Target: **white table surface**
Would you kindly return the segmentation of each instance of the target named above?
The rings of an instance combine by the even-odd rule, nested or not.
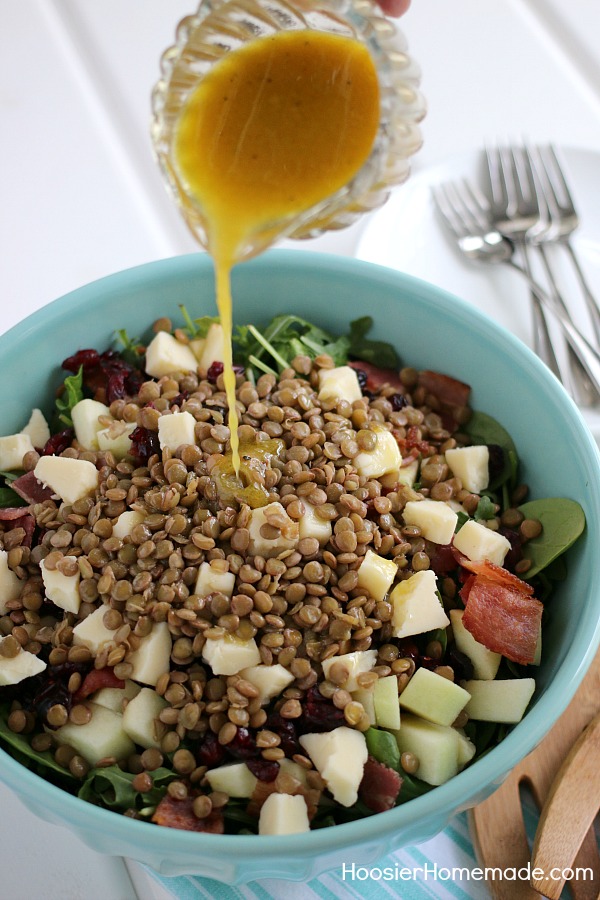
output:
[[[0,0],[0,332],[67,291],[122,268],[198,249],[166,194],[152,156],[148,134],[150,90],[157,78],[159,54],[172,42],[176,21],[195,8],[191,0]],[[422,87],[430,107],[423,128],[425,144],[412,165],[415,172],[491,140],[523,137],[600,151],[600,33],[596,0],[416,0],[400,24],[423,71]],[[0,897],[11,900],[132,900],[137,896],[120,861],[101,858],[66,831],[38,821],[0,785]],[[297,245],[302,248],[352,255],[365,221],[347,230]],[[143,880],[136,880],[138,896],[158,897]]]

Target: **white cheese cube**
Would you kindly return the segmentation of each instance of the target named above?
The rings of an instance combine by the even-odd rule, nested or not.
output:
[[[70,722],[52,732],[58,743],[69,745],[92,766],[102,759],[109,757],[114,757],[118,760],[123,760],[135,753],[135,745],[122,728],[122,716],[109,709],[89,701],[87,705],[92,713],[92,717],[86,724],[80,725]]]
[[[440,725],[450,726],[470,700],[470,695],[464,688],[444,677],[424,667],[420,667],[415,672],[400,695],[399,702],[401,707],[431,722]]]
[[[377,659],[377,650],[364,650],[336,656],[330,657],[322,662],[323,673],[328,679],[332,665],[343,665],[348,671],[348,679],[341,686],[346,690],[350,692],[357,690],[360,686],[356,678],[361,674],[368,672],[376,665]]]
[[[172,335],[164,330],[156,334],[146,349],[146,372],[156,379],[175,372],[196,371],[198,363],[194,354],[189,346],[179,341]]]
[[[145,514],[137,510],[127,510],[118,516],[113,526],[112,536],[123,539],[129,535],[135,526],[142,523],[146,517]]]
[[[245,762],[226,764],[206,772],[205,777],[213,791],[221,791],[232,797],[251,798],[257,785],[257,779],[248,768]]]
[[[26,426],[22,429],[21,433],[28,434],[35,448],[43,448],[50,437],[50,430],[47,422],[43,414],[39,408],[33,408],[30,418]]]
[[[96,609],[74,627],[73,632],[73,643],[77,645],[82,645],[87,647],[94,656],[97,655],[103,644],[114,639],[115,631],[107,628],[104,624],[103,619],[105,614],[110,607],[103,605]]]
[[[492,651],[477,641],[473,636],[464,626],[462,620],[465,611],[455,609],[450,611],[450,617],[454,639],[458,649],[468,657],[473,665],[475,679],[490,680],[495,678],[501,661],[501,654]]]
[[[89,495],[97,489],[99,476],[95,465],[87,460],[49,455],[41,457],[33,471],[38,480],[48,487],[66,503],[71,504]]]
[[[489,485],[489,448],[485,445],[474,445],[472,446],[450,449],[445,452],[446,461],[455,476],[460,479],[463,488],[474,493],[478,494]]]
[[[400,451],[397,441],[391,432],[382,427],[373,426],[372,429],[378,439],[375,448],[369,451],[361,451],[352,461],[359,474],[368,478],[377,478],[392,472],[397,473],[401,470],[402,460]]]
[[[4,615],[7,611],[7,604],[11,601],[16,599],[20,596],[21,590],[24,584],[10,568],[8,564],[8,552],[2,549],[0,552],[0,615]]]
[[[239,672],[240,676],[254,685],[258,690],[261,704],[265,704],[278,695],[294,681],[294,677],[289,670],[277,663],[269,666],[262,664],[245,668]]]
[[[484,525],[474,520],[469,520],[460,528],[454,537],[453,543],[454,547],[470,559],[476,561],[483,561],[487,560],[497,565],[502,566],[506,555],[510,549],[510,543],[506,537],[488,528]]]
[[[248,549],[249,555],[258,555],[267,558],[274,557],[286,550],[296,548],[299,538],[299,525],[290,518],[280,502],[273,502],[265,506],[252,509],[248,527],[250,538]],[[284,526],[273,537],[268,533],[271,528],[268,523],[268,515],[275,513]]]
[[[93,702],[116,712],[122,714],[125,706],[126,702],[136,696],[141,690],[140,686],[130,680],[126,680],[124,688],[112,688],[108,687],[97,690],[93,695]]]
[[[160,741],[165,730],[158,718],[162,710],[168,706],[167,701],[152,689],[144,687],[132,698],[126,706],[123,713],[122,727],[126,734],[138,745],[146,749],[154,748],[159,749],[161,745]]]
[[[395,736],[401,753],[410,752],[419,760],[417,777],[431,785],[441,785],[459,772],[459,733],[452,727],[438,725],[406,713],[402,718],[402,723]]]
[[[0,686],[14,685],[29,677],[38,674],[46,669],[46,663],[35,655],[21,648],[15,657],[5,657],[0,654]]]
[[[158,421],[158,432],[159,442],[161,449],[169,449],[175,451],[180,446],[185,444],[187,445],[195,443],[195,436],[194,432],[195,424],[195,420],[192,414],[187,411],[176,413],[170,413],[161,415]]]
[[[466,711],[470,719],[510,724],[518,723],[522,718],[535,690],[535,680],[531,678],[518,678],[514,679],[490,680],[469,680],[462,683],[464,687],[470,696],[470,700],[466,707]]]
[[[423,570],[415,573],[407,579],[398,583],[391,593],[389,599],[392,606],[392,624],[394,637],[401,638],[426,632],[439,628],[446,628],[449,624],[449,620],[440,601],[437,591],[437,583],[435,573],[431,570]]]
[[[363,398],[356,371],[351,366],[343,366],[330,369],[319,369],[319,386],[318,397],[319,401],[336,400],[345,400],[351,404],[355,401]]]
[[[438,544],[446,545],[451,543],[458,519],[457,515],[445,502],[433,500],[427,498],[419,501],[410,501],[406,503],[403,512],[403,517],[406,524],[418,526],[424,538]]]
[[[81,602],[79,591],[80,573],[78,569],[74,575],[66,575],[57,570],[48,570],[41,559],[40,568],[46,596],[52,603],[66,611],[76,614],[79,610]],[[77,558],[73,556],[64,557],[77,563]]]
[[[170,661],[172,645],[172,639],[167,622],[159,622],[154,624],[151,633],[142,639],[138,648],[127,657],[127,661],[134,667],[131,676],[132,680],[155,687],[159,677],[170,670]]]
[[[137,422],[127,423],[116,421],[109,426],[98,431],[97,436],[98,449],[101,451],[110,451],[116,459],[120,460],[131,454],[131,434],[137,427]]]
[[[208,562],[202,562],[199,568],[194,593],[203,598],[217,592],[221,593],[231,598],[235,585],[235,575],[231,572],[224,572],[214,567]]]
[[[243,669],[258,665],[261,661],[259,649],[254,639],[246,640],[239,639],[233,635],[227,634],[222,637],[214,639],[207,639],[202,650],[202,658],[211,668],[215,675],[235,675]]]
[[[362,780],[364,768],[368,754],[365,736],[362,732],[345,726],[341,726],[329,732],[304,734],[298,740],[311,759],[315,767],[322,777],[335,800],[345,807],[353,806],[358,798],[358,789]]]
[[[384,599],[398,571],[396,564],[392,561],[380,556],[368,548],[358,570],[358,587],[368,592],[373,599],[380,601]]]
[[[314,506],[303,499],[302,503],[304,511],[299,521],[299,539],[312,538],[317,540],[322,547],[331,539],[332,533],[332,526],[331,521],[322,519],[316,514]]]
[[[26,453],[35,450],[29,434],[23,433],[8,436],[0,437],[0,470],[9,471],[22,468],[23,458]]]
[[[258,831],[259,835],[273,835],[296,834],[310,831],[306,801],[301,794],[295,795],[274,792],[267,797],[260,810]]]
[[[84,449],[97,450],[98,446],[97,433],[104,427],[99,421],[100,416],[110,417],[109,407],[98,401],[86,398],[81,400],[72,408],[71,415],[77,441]]]
[[[224,338],[222,326],[218,323],[211,323],[208,329],[200,357],[199,358],[199,368],[206,372],[214,362],[223,361],[224,355]]]

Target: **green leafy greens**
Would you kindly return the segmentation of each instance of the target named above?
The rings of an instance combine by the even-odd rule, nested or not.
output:
[[[83,366],[80,366],[78,372],[65,378],[63,384],[63,391],[56,399],[55,403],[60,422],[69,427],[73,426],[71,412],[74,406],[84,398],[83,389]]]

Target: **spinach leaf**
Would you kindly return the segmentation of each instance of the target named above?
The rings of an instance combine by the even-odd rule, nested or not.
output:
[[[59,416],[59,420],[68,427],[72,427],[73,423],[70,413],[74,406],[83,399],[83,366],[80,366],[77,373],[66,377],[64,381],[64,388],[62,394],[56,399],[55,403]]]
[[[479,501],[473,517],[477,520],[486,520],[494,518],[496,514],[496,505],[489,496],[483,494]]]
[[[400,359],[394,347],[387,342],[368,339],[366,336],[373,326],[373,318],[366,316],[350,322],[349,342],[350,340],[349,355],[368,362],[380,368],[398,369],[400,365]]]
[[[9,704],[0,704],[0,742],[10,747],[13,755],[29,768],[41,768],[42,770],[54,772],[63,779],[68,779],[75,784],[76,780],[68,771],[55,762],[53,755],[50,751],[41,752],[33,750],[26,735],[13,733],[8,726]]]
[[[490,482],[489,489],[494,490],[507,481],[512,480],[516,473],[516,466],[518,459],[516,448],[511,436],[501,424],[488,414],[475,410],[465,428],[466,433],[470,436],[474,444],[489,445],[496,445],[502,448],[503,454],[503,467]]]
[[[14,491],[8,487],[0,487],[0,508],[18,507],[27,506],[27,502]]]
[[[168,783],[177,777],[175,772],[163,767],[152,771],[153,788],[148,792],[140,793],[132,785],[135,776],[122,770],[115,765],[104,768],[96,768],[91,770],[85,779],[78,793],[79,798],[110,809],[120,810],[137,809],[141,811],[149,808],[153,810],[163,797]]]
[[[396,739],[391,733],[371,726],[365,733],[368,752],[372,756],[379,762],[393,769],[398,770],[400,765],[400,753]]]
[[[523,545],[523,556],[532,563],[524,578],[528,580],[535,576],[569,548],[579,538],[585,527],[585,514],[579,503],[567,498],[547,498],[527,502],[518,508],[526,518],[537,519],[542,523],[543,529],[539,537],[530,540]]]
[[[401,774],[403,780],[399,796],[399,802],[403,803],[429,792],[433,786],[423,781],[415,776],[402,771]]]

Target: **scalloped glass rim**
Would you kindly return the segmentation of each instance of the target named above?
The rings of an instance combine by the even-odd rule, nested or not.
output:
[[[298,0],[293,4],[280,0],[202,0],[196,14],[182,19],[177,28],[175,44],[167,49],[161,59],[161,77],[153,89],[151,135],[155,153],[166,182],[189,227],[202,246],[207,247],[206,220],[199,205],[188,193],[177,173],[171,154],[174,131],[180,111],[199,80],[223,55],[249,41],[276,31],[306,28],[324,30],[354,37],[366,45],[374,58],[380,82],[381,120],[371,155],[351,182],[301,215],[268,225],[241,254],[242,258],[255,255],[281,237],[303,238],[316,236],[326,230],[347,227],[362,213],[380,207],[389,195],[391,187],[405,180],[410,172],[409,158],[421,147],[422,139],[419,124],[425,113],[425,102],[419,90],[420,71],[407,52],[405,38],[371,0]]]

